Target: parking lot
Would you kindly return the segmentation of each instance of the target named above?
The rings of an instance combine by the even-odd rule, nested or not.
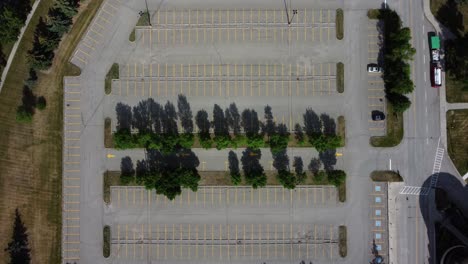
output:
[[[120,64],[120,78],[112,83],[112,95],[140,97],[174,97],[178,94],[184,94],[188,96],[220,97],[257,96],[308,96],[337,94],[336,85],[336,63],[326,63],[307,65],[262,64],[264,65],[244,64],[240,65],[234,64],[215,65],[199,64],[187,65],[149,64]]]
[[[368,95],[369,117],[369,129],[372,136],[382,136],[386,134],[386,121],[382,120],[372,120],[372,111],[379,111],[386,114],[386,103],[384,85],[381,73],[368,73]],[[369,63],[374,63],[378,65],[381,65],[382,60],[380,51],[382,42],[382,37],[377,26],[377,20],[368,20],[368,49]]]
[[[110,209],[113,213],[113,225],[111,225],[112,247],[112,257],[117,259],[154,260],[218,260],[235,259],[244,261],[262,259],[287,260],[285,259],[329,260],[338,259],[338,228],[335,221],[325,221],[320,217],[312,219],[312,215],[319,212],[313,210],[314,207],[338,207],[336,188],[331,186],[301,186],[292,191],[279,187],[270,186],[255,190],[249,187],[211,187],[205,186],[194,192],[184,190],[181,196],[172,201],[142,187],[112,187]]]
[[[297,207],[314,207],[337,206],[337,189],[333,186],[312,186],[304,187],[298,186],[295,190],[291,190],[280,187],[273,187],[254,189],[247,187],[227,187],[211,186],[200,187],[197,192],[193,192],[187,189],[183,190],[181,195],[177,197],[172,201],[161,195],[156,195],[154,191],[149,191],[141,187],[119,187],[115,186],[111,188],[112,205],[115,209],[136,208],[153,208],[166,209],[191,208],[209,208],[231,206],[237,206],[262,207],[269,206],[276,207],[289,206],[293,204]]]
[[[383,256],[384,260],[388,259],[388,217],[387,194],[387,183],[381,182],[374,182],[372,186],[372,191],[370,195],[371,203],[370,217],[371,229],[371,236],[369,240],[369,248],[375,246],[375,250],[377,250],[379,255]],[[370,255],[369,258],[373,259],[374,254],[369,250]]]
[[[136,31],[136,38],[139,47],[164,47],[171,46],[225,43],[262,42],[284,43],[292,41],[319,42],[336,39],[335,26],[335,10],[323,9],[314,10],[308,9],[298,9],[296,14],[290,17],[290,25],[284,9],[273,10],[263,9],[241,9],[228,10],[216,9],[173,9],[161,10],[150,15],[153,27],[138,27]]]

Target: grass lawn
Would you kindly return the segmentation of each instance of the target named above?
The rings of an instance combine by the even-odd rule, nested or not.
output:
[[[337,9],[336,12],[336,36],[338,40],[342,40],[344,36],[344,30],[343,19],[344,21],[343,10],[341,9]]]
[[[446,115],[447,119],[447,131],[448,151],[450,156],[458,171],[462,176],[468,172],[468,109],[462,110],[452,110],[448,111]]]
[[[339,250],[340,256],[344,258],[345,257],[347,256],[347,227],[345,226],[339,226]]]
[[[466,91],[462,90],[462,86],[461,82],[446,74],[446,98],[447,102],[451,103],[468,102],[468,91]]]
[[[441,23],[445,25],[454,33],[461,35],[468,33],[468,4],[446,5],[450,0],[431,0],[430,5],[431,11],[434,15]],[[460,82],[450,76],[450,70],[448,70],[446,76],[446,100],[450,103],[464,102],[468,102],[468,91],[463,91],[461,88]],[[456,12],[460,12],[459,16]]]
[[[119,77],[119,65],[116,63],[114,63],[109,70],[106,76],[105,81],[105,94],[108,95],[111,93],[112,89],[112,80],[114,79],[118,79]]]
[[[371,180],[377,182],[402,182],[403,180],[403,178],[397,173],[393,171],[373,171],[370,176]]]
[[[337,90],[339,93],[343,93],[344,91],[344,65],[342,62],[338,62],[336,66],[337,68],[336,70],[337,74],[336,78],[337,86]]]
[[[68,60],[77,44],[100,4],[103,0],[86,1],[77,18],[75,24],[70,33],[65,36],[56,54],[52,68],[46,73],[39,73],[39,80],[34,90],[38,95],[45,96],[48,104],[46,109],[36,113],[31,124],[18,124],[15,119],[17,106],[21,103],[23,79],[27,78],[29,69],[26,56],[27,52],[32,46],[34,30],[40,16],[45,16],[54,1],[50,0],[42,0],[26,31],[0,95],[0,168],[0,219],[3,224],[0,230],[1,237],[11,237],[14,208],[19,208],[28,230],[32,258],[34,263],[61,263],[61,196],[62,162],[62,134],[63,76],[79,73],[79,69],[68,64]],[[8,240],[4,239],[0,242],[0,247],[5,248]],[[1,249],[0,254],[0,259],[6,259],[6,253]]]
[[[375,136],[370,138],[370,144],[374,147],[393,147],[398,145],[402,140],[404,131],[403,128],[403,116],[401,113],[399,114],[393,112],[393,108],[391,104],[387,102],[386,104],[387,108],[386,124],[387,134],[386,136]]]

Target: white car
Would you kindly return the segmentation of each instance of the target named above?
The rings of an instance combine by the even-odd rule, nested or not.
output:
[[[367,67],[368,72],[373,73],[378,73],[382,72],[383,69],[376,64],[368,64]]]

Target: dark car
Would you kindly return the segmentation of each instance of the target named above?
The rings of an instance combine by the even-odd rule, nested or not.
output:
[[[385,114],[382,112],[377,110],[373,110],[371,114],[373,122],[374,121],[380,121],[385,120]]]

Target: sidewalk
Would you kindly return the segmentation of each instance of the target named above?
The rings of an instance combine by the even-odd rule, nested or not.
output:
[[[397,263],[398,249],[398,245],[397,240],[399,223],[397,221],[398,217],[397,217],[399,209],[397,206],[396,200],[402,187],[404,186],[404,182],[388,182],[388,221],[389,243],[389,261],[386,263],[390,264]]]

